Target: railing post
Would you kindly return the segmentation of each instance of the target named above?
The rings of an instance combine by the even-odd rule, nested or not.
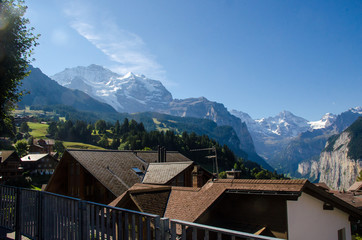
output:
[[[43,226],[43,195],[42,191],[38,191],[37,194],[37,224],[36,222],[37,230],[37,239],[42,240],[43,238],[43,230],[42,232]]]
[[[21,208],[20,210],[21,204],[21,189],[19,188],[15,188],[15,198],[16,202],[15,207],[15,240],[21,240]]]
[[[88,236],[87,238],[87,228],[86,223],[87,225],[86,216],[87,218],[86,207],[86,202],[81,200],[78,203],[78,217],[79,235],[79,239],[87,239],[90,237]],[[104,234],[103,232],[102,234]]]
[[[161,223],[160,221],[161,229],[161,239],[164,240],[168,240],[170,239],[170,235],[169,220],[168,218],[161,218]]]
[[[160,231],[161,232],[160,222],[160,218],[159,216],[154,219],[155,229],[155,238],[156,240],[160,240],[161,239],[161,235]]]

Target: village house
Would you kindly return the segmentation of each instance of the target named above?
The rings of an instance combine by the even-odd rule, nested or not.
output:
[[[90,201],[107,204],[122,194],[135,184],[144,181],[148,183],[195,187],[201,186],[210,179],[212,175],[178,152],[167,151],[123,151],[101,150],[71,150],[67,149],[63,155],[45,190],[51,192],[71,196]]]
[[[13,178],[17,177],[21,175],[23,171],[23,169],[21,165],[21,161],[19,157],[15,151],[11,150],[10,151],[6,150],[0,150],[0,181],[1,183]]]
[[[139,211],[157,214],[163,217],[210,225],[240,231],[292,240],[312,239],[325,240],[351,240],[351,222],[359,221],[362,215],[361,211],[306,180],[269,180],[235,179],[213,179],[200,188],[175,187],[150,184],[136,184],[122,195],[110,203],[111,206],[131,209]]]
[[[31,174],[35,174],[46,175],[53,174],[54,171],[59,161],[55,158],[49,153],[43,153],[41,154],[29,154],[21,158],[22,165],[25,171],[29,172]]]
[[[49,153],[53,152],[55,141],[52,139],[33,139],[33,143],[29,146],[29,153]]]

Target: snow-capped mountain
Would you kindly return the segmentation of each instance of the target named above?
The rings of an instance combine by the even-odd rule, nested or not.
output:
[[[61,85],[66,87],[83,91],[95,98],[109,104],[110,105],[120,112],[131,112],[129,113],[148,111],[158,111],[164,109],[172,100],[172,94],[163,86],[161,82],[147,78],[143,75],[136,75],[132,73],[128,73],[122,76],[109,70],[97,65],[91,65],[87,67],[78,67],[67,69],[51,77]]]
[[[288,137],[293,137],[309,129],[310,127],[307,120],[303,118],[296,116],[288,111],[284,111],[280,113],[276,116],[254,120],[247,114],[236,110],[232,110],[231,113],[235,116],[239,118],[246,123],[250,131],[257,135],[265,136],[283,137],[281,138]]]
[[[362,107],[360,106],[356,106],[358,107],[348,109],[353,113],[357,113],[356,114],[362,115]]]
[[[309,124],[311,129],[322,129],[328,127],[333,124],[336,119],[337,116],[331,113],[326,113],[321,119],[317,121],[311,121],[307,123]]]
[[[306,119],[299,117],[295,116],[295,115],[288,111],[283,111],[276,116],[274,117],[263,118],[258,120],[256,120],[260,125],[263,128],[277,135],[282,136],[289,137],[293,137],[297,135],[301,132],[302,132],[306,131],[309,127],[308,122]]]
[[[118,111],[131,113],[140,112],[156,112],[185,117],[192,117],[212,120],[220,126],[231,126],[240,140],[240,149],[245,150],[250,159],[260,163],[267,169],[271,169],[268,163],[278,170],[285,168],[284,173],[292,174],[299,162],[320,153],[324,146],[326,140],[330,135],[341,132],[353,122],[358,116],[362,115],[362,107],[353,108],[337,116],[329,113],[325,115],[318,121],[308,121],[301,117],[296,116],[288,111],[284,111],[275,116],[254,120],[246,113],[234,110],[230,111],[221,103],[213,102],[205,98],[173,99],[171,93],[158,81],[149,79],[144,76],[131,73],[120,75],[98,65],[91,65],[87,67],[78,67],[67,69],[51,77],[59,83],[66,87],[80,90],[99,100],[109,104]],[[267,164],[259,155],[265,158],[268,162]]]

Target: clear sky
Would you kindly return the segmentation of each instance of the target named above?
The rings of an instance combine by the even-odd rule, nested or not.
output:
[[[362,1],[328,0],[279,0],[128,0],[28,0],[24,3],[29,7],[27,15],[36,32],[41,34],[34,56],[36,60],[33,64],[49,76],[71,67],[99,64],[119,73],[125,73],[129,71],[162,81],[175,98],[204,97],[224,104],[229,110],[234,109],[248,113],[254,119],[276,115],[284,109],[309,120],[318,120],[325,112],[338,113],[345,111],[349,108],[362,105]]]

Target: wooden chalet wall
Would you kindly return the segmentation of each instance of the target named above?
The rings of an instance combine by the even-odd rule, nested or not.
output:
[[[277,196],[259,195],[247,194],[225,193],[195,222],[199,223],[241,231],[249,232],[251,233],[256,232],[266,226],[265,230],[272,234],[267,234],[267,235],[285,239],[287,239],[287,234],[288,230],[287,223],[287,198],[284,196],[275,195]]]
[[[72,157],[69,153],[65,152],[61,162],[60,163],[49,182],[46,191],[78,198],[89,201],[97,202],[98,203],[107,204],[117,197],[105,187],[92,175]]]
[[[2,151],[5,155],[10,154],[10,156],[6,156],[6,158],[7,159],[3,159],[4,156],[1,153],[0,160],[0,173],[1,179],[0,177],[0,182],[4,182],[12,178],[14,178],[21,175],[22,173],[21,165],[21,161],[15,151],[10,152],[12,151]]]

